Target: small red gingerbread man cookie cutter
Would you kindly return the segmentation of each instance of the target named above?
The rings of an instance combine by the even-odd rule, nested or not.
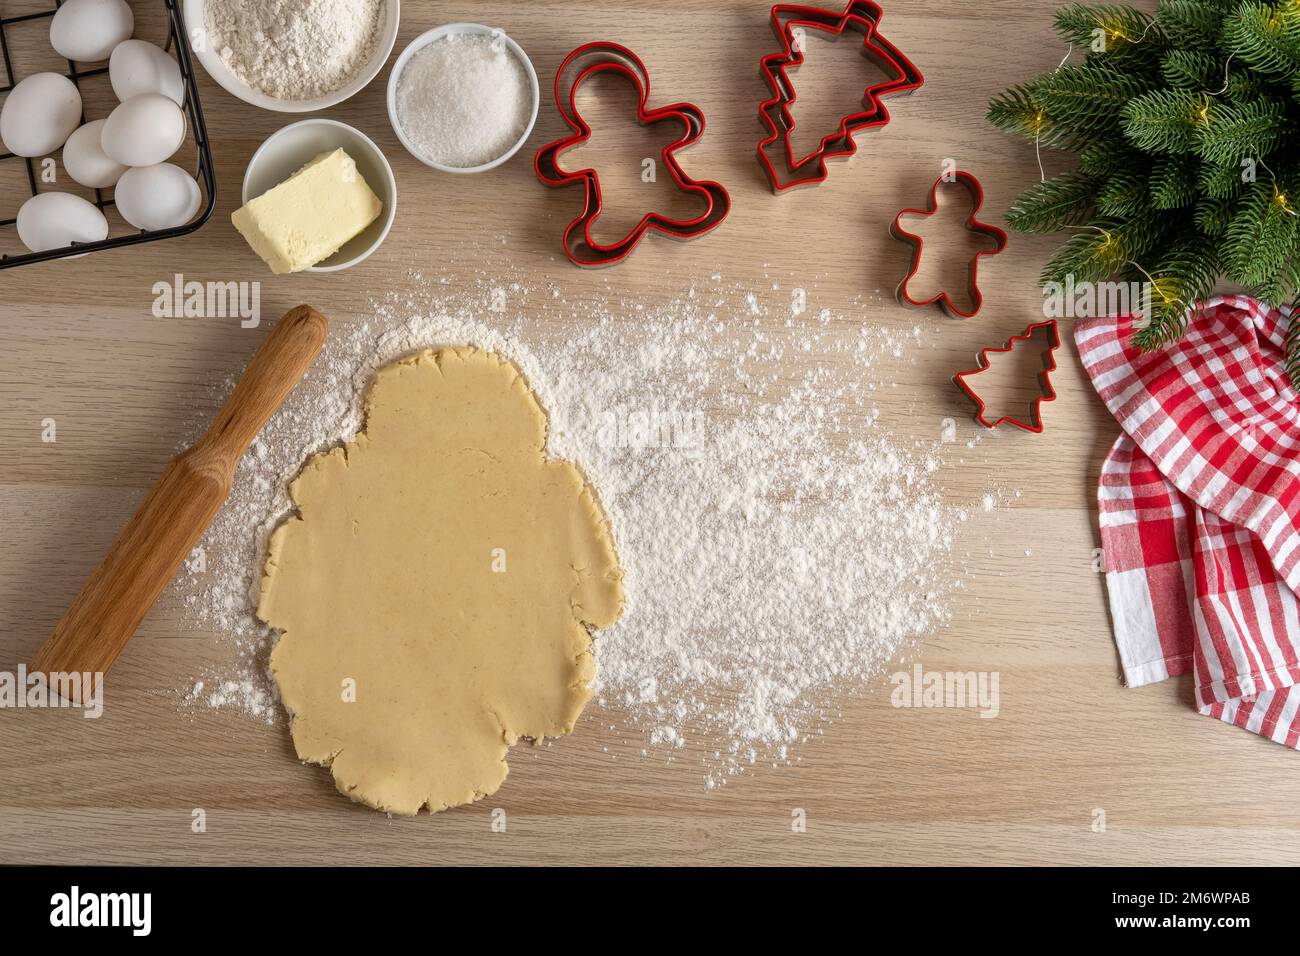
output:
[[[911,243],[914,250],[909,270],[897,288],[896,295],[901,303],[922,307],[938,303],[945,313],[953,317],[970,318],[979,312],[983,302],[977,281],[978,264],[980,257],[1000,253],[1007,245],[1007,234],[1001,228],[979,221],[977,215],[983,204],[984,193],[978,178],[964,171],[956,171],[939,177],[932,187],[927,209],[907,208],[899,212],[890,227],[890,232],[895,238]],[[900,223],[904,216],[931,216],[938,210],[938,188],[947,183],[957,183],[967,189],[973,199],[973,207],[964,225],[968,231],[995,239],[995,248],[977,251],[972,259],[968,275],[967,289],[972,305],[971,311],[964,311],[955,304],[947,291],[942,291],[927,299],[917,300],[908,293],[908,285],[919,271],[923,246],[922,237],[904,229]]]

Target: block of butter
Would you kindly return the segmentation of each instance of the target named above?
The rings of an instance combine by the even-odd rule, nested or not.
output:
[[[251,247],[269,266],[274,274],[298,272],[326,259],[363,230],[381,214],[382,203],[358,171],[354,160],[341,148],[317,156],[283,182],[250,201],[232,214],[232,222]]]

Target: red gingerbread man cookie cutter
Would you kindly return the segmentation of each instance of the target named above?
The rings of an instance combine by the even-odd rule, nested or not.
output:
[[[978,285],[978,263],[981,256],[994,255],[1004,250],[1008,241],[1006,232],[998,227],[980,221],[977,216],[984,202],[984,193],[978,178],[962,170],[939,177],[932,187],[927,209],[907,208],[899,212],[890,227],[891,236],[913,244],[913,254],[909,270],[897,288],[896,295],[900,302],[922,308],[937,303],[950,317],[971,318],[980,311],[983,301]],[[963,226],[970,232],[991,237],[995,244],[993,248],[977,251],[971,261],[966,289],[973,305],[968,312],[956,305],[947,291],[942,291],[926,299],[921,300],[911,297],[907,287],[919,271],[924,242],[921,237],[904,229],[900,223],[904,216],[931,216],[938,210],[938,190],[946,183],[958,183],[970,193],[974,204]]]
[[[594,41],[578,47],[565,58],[555,75],[554,94],[558,110],[573,134],[546,145],[536,154],[534,168],[541,182],[554,188],[582,183],[585,193],[583,211],[567,225],[562,238],[568,259],[580,266],[605,266],[625,259],[648,233],[656,232],[678,239],[693,239],[717,227],[728,214],[731,200],[726,189],[716,182],[692,179],[683,171],[674,154],[696,142],[706,128],[703,113],[689,102],[649,109],[647,105],[650,89],[649,74],[641,60],[627,48],[611,41]],[[642,126],[668,120],[680,120],[685,128],[683,135],[661,149],[661,162],[679,189],[703,197],[705,210],[695,218],[680,221],[648,211],[630,232],[614,243],[602,244],[593,239],[590,228],[602,211],[602,193],[596,170],[587,168],[570,172],[560,168],[559,157],[566,151],[590,139],[591,129],[579,114],[576,105],[577,90],[587,79],[605,71],[628,79],[638,91],[637,117]]]

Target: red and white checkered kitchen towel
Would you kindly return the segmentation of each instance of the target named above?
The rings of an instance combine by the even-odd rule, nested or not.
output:
[[[1283,366],[1283,341],[1290,317],[1247,297],[1216,297],[1207,303],[1182,340],[1158,352],[1143,353],[1131,344],[1129,317],[1090,319],[1077,326],[1076,340],[1087,374],[1123,430],[1103,465],[1099,491],[1100,522],[1113,624],[1127,683],[1132,687],[1192,671],[1199,711],[1300,750],[1300,600],[1300,408]]]

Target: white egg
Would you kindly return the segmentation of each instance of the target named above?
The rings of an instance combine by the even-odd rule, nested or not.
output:
[[[34,253],[66,247],[73,242],[97,242],[108,237],[108,224],[104,215],[95,205],[76,195],[58,192],[46,192],[30,197],[19,209],[16,222],[19,239]]]
[[[166,229],[182,225],[190,221],[198,210],[201,197],[200,189],[194,177],[178,166],[168,163],[161,163],[154,166],[131,168],[123,174],[114,191],[115,205],[125,220],[139,229],[150,230]]]
[[[163,162],[174,154],[184,140],[186,127],[184,115],[177,104],[166,96],[156,93],[145,93],[130,98],[115,108],[108,117],[102,131],[102,148],[109,157],[127,166],[150,166]]]
[[[157,45],[139,39],[128,39],[118,45],[112,52],[109,63],[110,81],[114,93],[120,102],[145,93],[158,93],[168,97],[179,105],[183,103],[184,85],[180,69],[176,61]]]
[[[103,152],[101,143],[102,131],[105,121],[101,119],[83,125],[69,137],[63,149],[63,165],[68,174],[81,185],[93,188],[105,188],[113,186],[128,168],[111,159]]]
[[[115,46],[131,36],[135,25],[132,10],[125,0],[66,0],[50,21],[50,42],[56,52],[70,60],[81,62],[94,62],[107,59]]]
[[[0,140],[10,152],[23,157],[45,156],[58,149],[82,121],[82,101],[78,89],[67,77],[51,72],[42,72],[26,77],[12,89],[0,110]]]

